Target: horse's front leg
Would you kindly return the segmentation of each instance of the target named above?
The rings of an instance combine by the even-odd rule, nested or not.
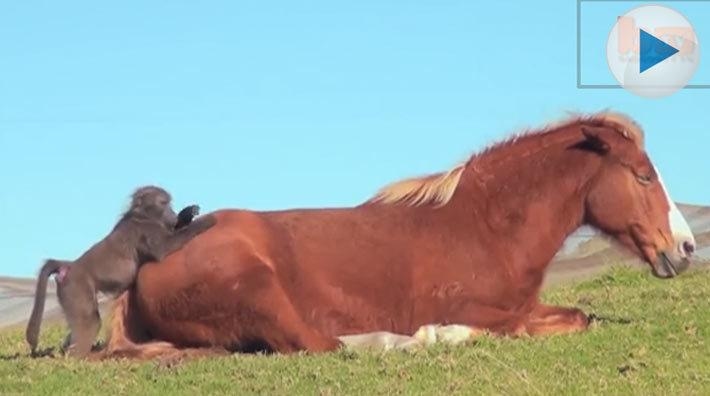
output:
[[[525,323],[525,332],[531,335],[563,334],[587,330],[590,321],[587,315],[579,309],[538,304],[529,315]]]

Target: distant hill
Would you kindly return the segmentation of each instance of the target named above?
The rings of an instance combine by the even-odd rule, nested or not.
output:
[[[567,280],[584,278],[595,274],[611,264],[626,263],[633,265],[646,265],[614,246],[604,237],[589,227],[582,227],[570,236],[555,257],[546,278],[546,284],[558,283]],[[27,319],[32,307],[35,284],[35,279],[25,278],[0,277],[0,327],[24,323]],[[679,208],[688,221],[694,233],[698,245],[696,256],[695,265],[710,265],[710,207],[693,205],[679,204]],[[61,319],[56,301],[53,282],[50,281],[44,318],[49,321]],[[107,300],[102,297],[101,310],[105,312],[108,307]]]
[[[554,259],[546,280],[547,284],[554,283],[564,280],[581,278],[595,274],[608,265],[622,262],[634,265],[647,265],[611,243],[607,238],[591,228],[586,226],[581,228],[567,238],[564,245]],[[701,265],[705,266],[710,264],[710,206],[678,204],[679,208],[687,220],[694,234],[697,244],[696,257],[694,261],[695,265]]]

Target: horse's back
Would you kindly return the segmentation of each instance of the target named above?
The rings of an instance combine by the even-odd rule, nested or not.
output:
[[[266,244],[268,237],[263,223],[258,213],[244,210],[223,210],[210,213],[218,220],[213,227],[190,240],[180,249],[172,253],[159,262],[148,263],[141,268],[137,282],[141,293],[158,294],[162,292],[169,293],[186,285],[198,283],[211,282],[214,275],[219,274],[223,278],[235,271],[240,271],[239,265],[244,263],[243,256],[251,252],[261,251]]]

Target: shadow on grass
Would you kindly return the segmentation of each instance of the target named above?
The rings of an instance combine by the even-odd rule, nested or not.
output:
[[[621,324],[630,324],[634,321],[629,318],[617,317],[602,315],[598,315],[593,313],[587,316],[590,323],[600,323]]]
[[[28,357],[33,358],[44,358],[46,357],[51,358],[55,358],[54,348],[49,348],[37,351],[26,354],[22,354],[18,352],[13,354],[0,354],[0,361],[10,361]]]
[[[14,354],[10,355],[0,355],[0,361],[10,361],[19,359],[22,357],[19,352]]]
[[[65,352],[61,348],[49,347],[47,348],[33,351],[28,354],[22,354],[18,352],[13,354],[0,354],[0,361],[10,361],[19,359],[27,357],[35,359],[38,358],[55,358],[65,356]],[[92,346],[91,352],[101,352],[104,347],[103,343],[97,343]]]
[[[0,354],[0,361],[11,361],[29,357],[30,358],[56,358],[55,348],[51,347],[49,348],[43,349],[31,352],[28,354],[22,354],[18,352],[13,354]]]
[[[54,347],[50,347],[48,348],[47,348],[31,352],[30,355],[31,358],[54,358],[55,356],[55,349]]]

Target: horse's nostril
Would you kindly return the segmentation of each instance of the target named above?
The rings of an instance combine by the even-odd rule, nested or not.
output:
[[[684,241],[682,246],[684,251],[687,255],[691,255],[694,253],[695,249],[695,248],[694,244],[688,241]]]

